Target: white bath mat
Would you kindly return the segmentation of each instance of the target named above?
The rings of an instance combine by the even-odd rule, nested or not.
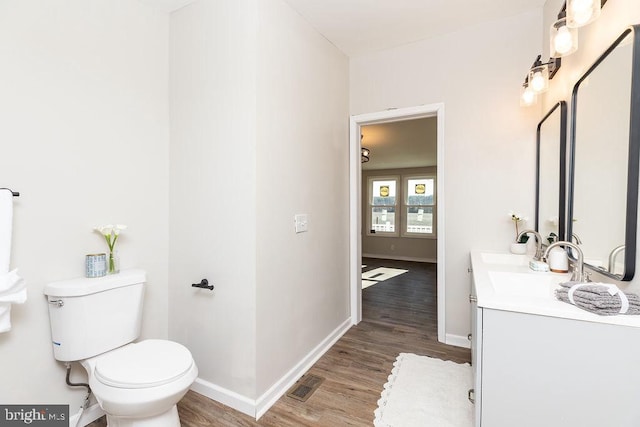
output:
[[[401,353],[397,358],[392,371],[382,393],[375,412],[374,427],[471,427],[473,422],[473,405],[468,399],[467,393],[472,386],[472,371],[469,364],[461,364],[409,353]]]
[[[364,289],[370,286],[374,285],[378,283],[377,281],[369,280],[362,280],[362,289]]]
[[[380,267],[375,269],[367,271],[362,273],[362,279],[379,281],[383,281],[407,272],[409,270],[398,269],[392,268]]]

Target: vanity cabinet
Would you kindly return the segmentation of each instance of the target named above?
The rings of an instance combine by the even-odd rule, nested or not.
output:
[[[471,339],[474,391],[469,397],[475,398],[475,427],[489,427],[638,427],[640,423],[640,328],[483,307],[476,302],[477,289],[472,279],[471,304],[472,334]]]

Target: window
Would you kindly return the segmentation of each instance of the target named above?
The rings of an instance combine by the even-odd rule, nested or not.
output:
[[[396,214],[397,208],[398,177],[373,177],[368,180],[369,199],[368,214],[369,229],[368,234],[376,234],[398,236],[398,223],[397,225],[398,218]]]
[[[368,178],[368,194],[367,235],[374,236],[381,236],[431,238],[436,237],[436,175],[425,174],[419,175],[372,177]]]
[[[403,178],[404,187],[403,210],[403,228],[402,235],[409,237],[434,237],[436,228],[435,215],[436,210],[435,191],[435,176],[408,176]]]

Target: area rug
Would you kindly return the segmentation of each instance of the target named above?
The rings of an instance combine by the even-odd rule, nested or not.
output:
[[[387,280],[394,277],[407,272],[409,270],[398,269],[392,268],[380,267],[375,269],[367,271],[362,273],[362,279],[371,280],[382,281]]]
[[[468,390],[472,388],[472,371],[469,364],[461,364],[409,353],[401,353],[394,362],[394,366],[382,393],[375,412],[374,427],[471,427],[473,422],[473,405],[468,399]]]
[[[370,286],[374,285],[378,283],[378,281],[370,280],[364,280],[363,278],[362,283],[362,289],[364,289]]]

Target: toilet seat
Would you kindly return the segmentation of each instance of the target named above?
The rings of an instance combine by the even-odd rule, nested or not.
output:
[[[194,362],[190,352],[182,345],[174,342],[163,340],[145,340],[140,342],[125,346],[104,355],[97,360],[94,372],[95,378],[102,384],[113,387],[127,389],[133,389],[155,387],[169,383],[186,374],[191,368]]]

